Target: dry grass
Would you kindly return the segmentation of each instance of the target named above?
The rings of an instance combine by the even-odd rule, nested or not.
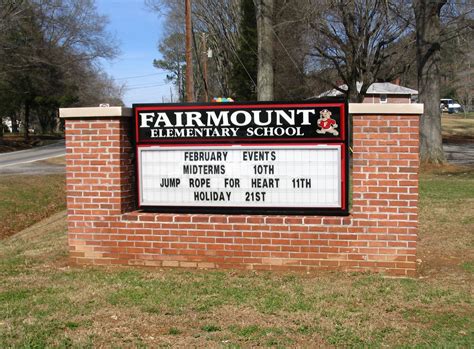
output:
[[[333,273],[293,274],[126,268],[70,267],[67,263],[65,213],[60,213],[0,243],[0,347],[227,347],[231,348],[264,346],[271,347],[395,347],[468,347],[474,344],[474,306],[473,302],[474,260],[472,255],[474,223],[473,205],[474,181],[473,171],[452,169],[433,169],[421,177],[421,225],[419,254],[422,261],[418,279],[387,279],[378,275]]]
[[[43,163],[53,165],[66,165],[66,163],[65,156],[58,156],[60,157],[55,157],[44,160],[38,161],[39,163]]]
[[[444,141],[455,142],[474,142],[474,116],[467,117],[465,118],[463,114],[453,115],[443,114],[442,119],[442,133]]]
[[[53,135],[39,135],[31,134],[29,140],[25,142],[23,134],[15,134],[7,133],[3,135],[2,141],[0,145],[0,153],[10,152],[29,149],[54,143],[63,138],[63,135],[59,134]]]

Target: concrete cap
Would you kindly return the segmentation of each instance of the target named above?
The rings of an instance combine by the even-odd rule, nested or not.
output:
[[[122,107],[82,107],[80,108],[60,108],[59,111],[60,118],[85,118],[106,117],[110,118],[131,117],[132,115],[132,108]]]
[[[424,104],[401,104],[393,103],[381,104],[359,103],[349,103],[349,114],[362,114],[395,115],[422,115],[424,111]]]
[[[419,115],[423,114],[424,107],[423,104],[379,104],[357,103],[349,103],[349,114],[375,114],[384,115],[382,114],[391,115]],[[60,118],[82,118],[105,117],[113,118],[128,117],[132,117],[132,108],[122,107],[85,107],[81,108],[59,108]]]

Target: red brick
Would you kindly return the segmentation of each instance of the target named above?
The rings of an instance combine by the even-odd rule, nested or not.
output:
[[[109,118],[83,118],[66,120],[68,215],[68,224],[71,261],[81,264],[163,265],[162,260],[170,266],[201,268],[247,268],[271,270],[309,270],[308,268],[379,271],[392,275],[410,276],[415,274],[416,242],[418,228],[418,133],[419,117],[415,115],[354,115],[353,214],[348,218],[316,216],[273,216],[162,214],[131,212],[136,208],[134,170],[131,155],[133,151],[129,138],[129,119]],[[92,247],[97,255],[88,254],[90,250],[80,250]]]

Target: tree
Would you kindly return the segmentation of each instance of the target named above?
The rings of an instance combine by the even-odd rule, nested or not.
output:
[[[231,91],[229,83],[231,70],[231,60],[235,57],[238,44],[238,33],[239,1],[235,0],[193,0],[192,5],[192,15],[193,29],[194,33],[206,33],[208,47],[213,51],[212,59],[209,62],[209,68],[208,89],[211,95],[222,96],[229,96]],[[184,33],[184,2],[181,0],[146,0],[146,4],[154,11],[166,16],[165,28],[168,36],[174,33]],[[198,94],[201,89],[202,79],[198,62],[198,57],[201,57],[201,53],[196,51],[199,45],[194,45],[194,73],[195,93]]]
[[[390,80],[397,76],[400,72],[387,69],[387,65],[393,65],[398,62],[405,52],[402,47],[392,49],[408,32],[410,22],[398,13],[405,8],[407,0],[389,2],[385,0],[309,0],[310,6],[302,6],[303,14],[308,25],[310,38],[312,45],[310,55],[313,59],[312,65],[316,65],[318,70],[333,69],[337,72],[338,76],[347,86],[346,90],[340,89],[336,81],[332,81],[333,87],[346,94],[352,102],[361,102],[365,93],[371,84],[378,80]],[[388,72],[392,71],[391,76],[383,76],[381,72]],[[359,91],[357,87],[357,82],[363,83]]]
[[[185,88],[184,90],[185,82],[185,54],[184,35],[181,33],[172,33],[163,40],[159,45],[159,50],[162,56],[162,59],[152,61],[155,68],[165,70],[171,73],[166,76],[167,81],[173,83],[177,89],[180,102],[185,102]]]
[[[472,38],[472,3],[460,1],[438,0],[414,0],[412,5],[416,21],[416,39],[419,99],[424,105],[424,112],[420,124],[420,151],[421,161],[426,163],[441,164],[446,161],[442,145],[440,100],[441,52],[452,44],[454,40],[459,41],[465,38],[467,44]],[[462,76],[462,67],[465,63],[468,69],[472,58],[472,51],[468,45],[466,54],[462,54],[462,49],[457,52],[463,56],[463,64],[459,64],[454,75]],[[444,58],[444,65],[448,64],[453,52]],[[468,72],[466,84],[472,83]]]
[[[256,99],[257,63],[257,53],[258,49],[257,38],[257,33],[256,10],[253,0],[241,0],[241,15],[240,20],[238,46],[236,54],[232,58],[232,68],[230,80],[230,84],[234,98],[239,101],[251,101]]]
[[[474,53],[472,49],[474,42],[474,32],[472,29],[474,26],[474,20],[470,18],[460,19],[458,16],[456,21],[450,25],[449,30],[442,15],[440,65],[440,98],[452,98],[458,100],[461,104],[465,106],[464,110],[467,111],[472,102],[474,94]],[[454,5],[447,2],[446,7]],[[464,12],[457,9],[456,13]],[[450,32],[457,35],[449,35]],[[445,12],[443,7],[442,13]],[[446,36],[445,32],[449,33]]]
[[[445,162],[445,158],[442,146],[441,122],[439,102],[440,98],[440,56],[441,44],[440,37],[441,29],[440,16],[442,7],[446,4],[447,0],[435,1],[429,0],[414,0],[413,5],[416,21],[416,38],[418,79],[419,101],[424,104],[424,114],[420,121],[420,154],[422,162],[441,163]]]
[[[274,9],[273,28],[274,62],[273,60],[274,74],[274,96],[276,100],[300,100],[305,97],[313,96],[314,91],[310,90],[307,81],[305,63],[308,50],[308,42],[306,32],[306,27],[304,21],[298,20],[299,10],[294,3],[286,0],[276,0]]]
[[[42,126],[49,129],[53,123],[53,119],[57,116],[56,109],[64,103],[76,102],[83,105],[93,101],[81,99],[80,95],[93,88],[88,85],[84,85],[84,81],[90,81],[80,74],[86,71],[100,75],[98,68],[89,69],[100,58],[111,59],[117,52],[114,41],[105,30],[107,22],[106,18],[97,14],[93,0],[30,0],[16,1],[10,0],[5,7],[1,7],[0,16],[9,19],[9,25],[4,23],[0,24],[0,100],[14,101],[14,106],[10,104],[8,110],[10,116],[22,114],[26,140],[27,139],[30,120],[33,116],[38,117]],[[96,91],[88,95],[103,96],[106,89]],[[107,91],[118,90],[109,79]],[[70,96],[73,91],[78,97]]]
[[[3,47],[1,60],[3,68],[1,72],[6,88],[2,92],[7,94],[17,102],[23,113],[23,124],[25,140],[29,139],[30,117],[34,99],[37,97],[38,87],[42,85],[43,80],[42,78],[48,68],[43,52],[45,45],[40,26],[36,21],[35,12],[35,8],[26,2],[22,2],[24,16],[18,19],[16,25],[10,27],[4,34],[2,38]]]
[[[273,100],[274,96],[273,89],[274,80],[273,63],[273,24],[272,20],[273,16],[274,0],[257,0],[257,20],[258,42],[258,65],[257,88],[257,97],[259,101]]]

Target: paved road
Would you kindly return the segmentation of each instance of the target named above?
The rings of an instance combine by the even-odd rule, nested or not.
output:
[[[0,154],[0,175],[27,174],[39,174],[60,173],[65,171],[65,166],[60,164],[51,164],[40,161],[41,160],[45,160],[51,158],[65,155],[65,141],[60,141],[60,142],[46,146],[36,148],[32,149],[7,153]]]
[[[46,159],[65,155],[65,143],[63,139],[57,143],[41,147],[25,150],[6,153],[0,154],[0,168],[38,161]]]
[[[463,143],[459,144],[451,143],[443,144],[443,148],[448,162],[457,165],[461,165],[474,166],[474,143]]]
[[[64,165],[56,164],[50,164],[37,161],[59,156],[65,155],[65,144],[63,140],[59,142],[51,145],[23,151],[0,154],[0,175],[25,174],[37,174],[60,173],[65,171]],[[474,143],[464,143],[460,144],[450,143],[443,145],[447,159],[451,164],[474,166]]]

